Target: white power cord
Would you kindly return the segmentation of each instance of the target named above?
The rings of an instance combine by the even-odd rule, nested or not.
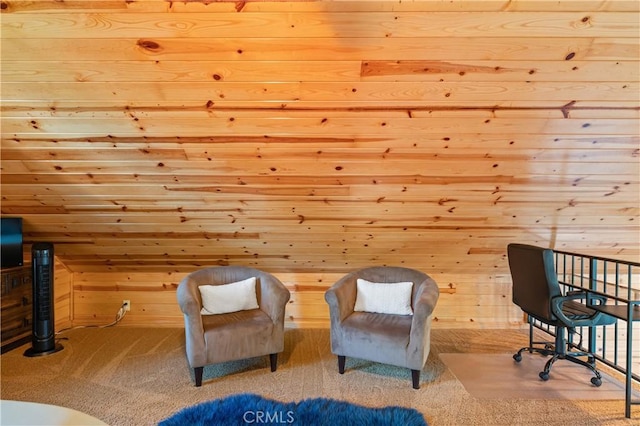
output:
[[[128,304],[127,302],[124,302],[121,306],[116,315],[115,321],[110,324],[101,327],[106,327],[114,325],[121,321],[124,317],[129,309]]]
[[[83,328],[105,328],[113,326],[120,322],[125,316],[127,311],[128,311],[127,307],[127,303],[123,303],[119,309],[116,314],[115,320],[109,324],[103,325],[98,325],[78,326],[66,328],[59,331],[54,334],[58,335],[71,330]]]

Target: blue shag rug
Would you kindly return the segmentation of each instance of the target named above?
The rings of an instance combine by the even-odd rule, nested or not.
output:
[[[421,413],[414,409],[395,406],[379,408],[370,408],[332,399],[318,398],[286,403],[264,398],[255,394],[238,394],[221,399],[205,402],[184,409],[161,421],[158,426],[217,425],[271,425],[318,426],[325,425],[337,426],[344,425],[355,426],[359,425],[374,426],[428,426]]]

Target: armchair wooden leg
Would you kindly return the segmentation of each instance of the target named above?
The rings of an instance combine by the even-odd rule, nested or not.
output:
[[[202,380],[204,367],[195,367],[194,369],[195,381],[195,385],[196,387],[200,387],[202,384]]]
[[[346,357],[344,356],[338,356],[338,365],[339,373],[344,375]]]
[[[277,369],[277,359],[278,355],[276,352],[275,354],[271,354],[269,355],[270,361],[271,372],[275,372]]]
[[[413,389],[419,389],[420,387],[420,375],[421,371],[419,370],[411,370],[412,374],[412,379]]]

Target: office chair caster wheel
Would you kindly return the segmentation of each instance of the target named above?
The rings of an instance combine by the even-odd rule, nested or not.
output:
[[[548,373],[544,371],[539,373],[539,377],[544,381],[548,381],[549,379],[549,373]]]
[[[520,362],[522,359],[522,355],[518,353],[513,355],[513,359],[517,362]]]
[[[602,380],[600,378],[596,377],[592,377],[591,380],[591,382],[594,386],[599,387],[601,386],[602,382]]]

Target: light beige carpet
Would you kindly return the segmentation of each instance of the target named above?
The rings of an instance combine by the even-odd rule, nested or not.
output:
[[[461,330],[433,329],[431,337],[431,352],[422,373],[420,390],[412,389],[410,371],[404,369],[348,358],[344,376],[338,373],[337,360],[330,350],[329,329],[288,329],[285,333],[285,350],[279,357],[277,372],[269,372],[268,356],[206,367],[203,387],[194,387],[193,375],[186,362],[183,329],[116,327],[102,329],[77,329],[64,334],[64,350],[47,356],[30,358],[23,356],[25,346],[1,355],[0,396],[5,399],[37,402],[71,408],[98,418],[112,426],[154,425],[179,410],[197,403],[245,392],[258,393],[266,397],[286,402],[318,397],[332,398],[372,407],[398,405],[417,409],[422,413],[430,426],[485,426],[502,425],[587,426],[638,425],[640,406],[633,406],[632,419],[624,419],[624,395],[616,400],[581,400],[572,396],[566,399],[479,399],[468,392],[439,356],[444,353],[501,354],[522,346],[529,340],[523,330]]]
[[[568,399],[591,400],[624,400],[625,390],[623,383],[613,378],[600,369],[602,384],[599,388],[591,384],[592,373],[584,367],[568,361],[559,360],[552,367],[549,381],[542,381],[538,375],[549,358],[541,355],[524,352],[519,363],[512,358],[513,353],[487,354],[453,353],[442,353],[438,356],[452,372],[470,394],[479,399]],[[635,397],[639,397],[637,391]]]

